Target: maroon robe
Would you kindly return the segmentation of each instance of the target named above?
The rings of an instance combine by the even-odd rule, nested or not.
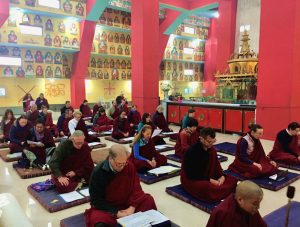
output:
[[[120,118],[121,117],[119,117],[115,119],[113,124],[113,128],[112,137],[116,139],[120,139],[124,138],[123,132],[124,133],[130,132],[129,131],[129,126],[128,122],[126,118],[124,118],[120,126],[119,122]]]
[[[12,126],[11,128],[9,138],[10,136],[10,141],[9,146],[11,155],[13,153],[22,152],[25,147],[26,144],[24,143],[23,145],[20,143],[25,142],[26,142],[28,138],[30,135],[30,127],[28,124],[22,128],[19,124],[17,119]]]
[[[156,162],[156,168],[167,164],[167,158],[163,155],[156,151],[154,143],[151,138],[148,143],[146,145],[142,146],[139,147],[139,151],[140,155],[141,156],[151,161],[154,158]],[[153,168],[147,161],[143,160],[136,159],[134,156],[134,150],[133,152],[134,147],[135,146],[133,146],[131,154],[129,160],[133,163],[135,167],[138,172],[141,171],[153,169]]]
[[[258,212],[253,215],[250,214],[245,211],[240,207],[235,198],[235,194],[231,194],[220,204],[214,209],[209,219],[206,227],[267,227],[259,212]]]
[[[110,116],[114,119],[115,119],[119,117],[120,115],[119,108],[118,110],[117,106],[114,106],[115,111],[114,111],[113,115]]]
[[[139,112],[137,111],[129,111],[128,118],[127,117],[129,124],[133,124],[133,126],[130,126],[130,136],[134,136],[135,132],[136,132],[137,126],[141,120],[141,116]]]
[[[298,146],[298,136],[296,135],[294,136],[292,136],[292,140],[290,144],[289,143],[289,147],[293,152],[294,154],[289,153],[286,151],[284,149],[282,145],[278,140],[278,138],[276,138],[273,149],[269,154],[269,157],[273,160],[277,162],[280,162],[289,165],[299,165],[300,163],[298,156],[300,156],[300,149]]]
[[[60,170],[63,176],[69,172],[73,171],[77,174],[73,177],[69,179],[69,186],[62,186],[58,180],[58,176],[52,175],[52,181],[55,185],[56,186],[56,190],[60,193],[65,193],[70,192],[75,190],[78,184],[81,180],[82,178],[88,183],[92,172],[94,167],[94,165],[91,156],[91,149],[88,145],[86,142],[80,149],[73,148],[75,152],[67,156],[61,161],[60,166]]]
[[[93,115],[91,110],[89,106],[87,105],[82,105],[82,109],[81,107],[82,112],[82,116],[83,118],[87,117],[91,117]]]
[[[222,169],[219,160],[218,162],[217,154],[216,150],[212,147],[206,151],[203,149],[202,145],[199,141],[191,147],[187,152],[182,163],[181,174],[180,180],[183,187],[188,193],[200,200],[208,202],[214,202],[222,200],[226,197],[231,193],[235,191],[237,180],[233,177],[229,175],[225,176]],[[210,183],[210,179],[218,180],[222,176],[226,177],[224,183],[220,186],[216,186]],[[207,157],[207,162],[204,157]]]
[[[157,209],[153,198],[151,195],[144,193],[140,185],[139,178],[134,167],[130,162],[121,172],[117,173],[114,177],[108,184],[105,190],[105,200],[115,207],[119,210],[127,209],[130,205],[131,206],[135,207],[135,212],[141,212],[153,209]],[[93,206],[85,211],[85,219],[86,227],[94,227],[96,223],[104,223],[108,226],[117,226],[116,217],[111,213],[96,209]]]
[[[185,153],[191,145],[195,144],[198,140],[199,138],[199,134],[197,131],[193,133],[191,133],[185,128],[186,129],[182,129],[177,139],[175,146],[175,153],[178,157],[183,158]]]
[[[46,148],[55,147],[55,144],[52,136],[49,130],[45,129],[44,132],[44,136],[41,141],[38,141],[36,137],[33,128],[32,130],[32,134],[31,138],[28,138],[32,141],[36,142],[40,142],[44,144],[44,147],[33,147],[29,146],[25,148],[28,150],[29,150],[35,154],[37,158],[34,162],[34,163],[38,164],[42,164],[42,165],[46,163]]]
[[[85,141],[88,143],[95,142],[100,142],[100,139],[92,135],[88,134],[88,131],[85,123],[83,119],[81,118],[78,122],[76,127],[75,130],[80,130],[84,133],[85,137]]]
[[[47,113],[45,117],[45,125],[50,132],[51,132],[53,136],[57,137],[58,135],[58,131],[57,127],[53,122],[52,113]]]
[[[6,141],[9,141],[9,133],[12,126],[15,120],[16,119],[11,119],[6,125],[4,121],[3,124],[3,130],[2,128],[4,137],[3,139]]]
[[[268,158],[265,154],[264,150],[260,141],[261,140],[255,140],[254,145],[253,151],[252,153],[248,155],[248,158],[254,162],[259,163],[262,167],[262,171],[258,170],[260,169],[252,164],[250,164],[246,163],[241,160],[241,145],[240,147],[241,142],[244,138],[245,137],[242,137],[238,140],[237,144],[237,148],[234,162],[230,165],[228,169],[245,177],[246,178],[254,178],[258,177],[269,176],[274,174],[277,172],[278,168],[273,166]],[[248,133],[246,136],[249,135]]]
[[[72,117],[68,118],[64,118],[62,124],[62,129],[65,136],[70,136],[70,133],[68,125],[69,121],[73,119]]]
[[[97,104],[96,103],[93,107],[93,111],[92,116],[94,117],[100,108],[100,107],[102,107]]]
[[[160,113],[156,111],[153,116],[152,123],[153,121],[153,124],[159,128],[164,132],[169,132],[171,131],[168,126],[168,124],[163,114],[164,113]]]
[[[31,124],[33,126],[34,126],[39,116],[39,112],[40,111],[36,110],[33,112],[29,111],[27,112],[28,120]]]
[[[93,126],[93,131],[97,132],[108,131],[112,129],[113,127],[113,121],[109,119],[106,115],[105,113],[104,115],[100,115],[99,118],[98,118],[95,126]]]

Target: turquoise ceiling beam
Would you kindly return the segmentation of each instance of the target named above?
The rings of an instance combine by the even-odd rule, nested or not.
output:
[[[104,10],[108,7],[109,3],[109,0],[96,0],[96,1],[91,9],[88,14],[86,18],[86,20],[93,21],[98,21]]]
[[[170,35],[175,32],[175,31],[179,25],[183,22],[183,20],[187,18],[189,14],[186,12],[182,12],[176,19],[166,30],[164,33],[164,34],[169,35]]]

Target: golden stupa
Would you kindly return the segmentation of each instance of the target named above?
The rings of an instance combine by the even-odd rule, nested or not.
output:
[[[229,65],[229,74],[227,71],[223,74],[219,72],[215,73],[216,83],[216,98],[222,101],[227,102],[231,102],[249,104],[254,104],[256,97],[256,88],[258,65],[258,56],[254,51],[250,51],[250,46],[248,42],[250,40],[248,35],[247,30],[245,30],[241,40],[242,42],[239,54],[238,52],[231,55],[230,60],[227,61]]]

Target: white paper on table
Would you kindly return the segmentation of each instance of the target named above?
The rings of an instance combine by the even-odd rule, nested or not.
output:
[[[177,132],[162,132],[163,135],[166,135],[177,134]]]
[[[181,169],[179,167],[169,166],[161,166],[157,168],[155,168],[153,169],[148,171],[149,174],[159,175],[161,174],[172,173],[177,171]]]
[[[43,143],[39,142],[31,141],[27,140],[27,142],[30,146],[31,144],[34,145],[40,146],[45,145]]]
[[[121,218],[117,219],[117,221],[121,226],[128,227],[138,227],[136,226],[142,227],[151,226],[150,222],[151,223],[154,221],[153,218],[145,214],[143,213],[145,212],[138,212],[131,215]]]
[[[90,147],[102,144],[101,142],[90,142],[92,143],[88,143],[89,148]]]
[[[155,220],[152,223],[151,221],[151,225],[154,225],[168,221],[169,221],[169,219],[161,213],[159,211],[155,210],[151,209],[153,210],[144,211],[146,212],[143,213],[149,216]]]
[[[76,191],[74,191],[72,192],[60,194],[58,195],[66,202],[70,202],[74,201],[85,198],[82,195]]]
[[[91,131],[90,131],[87,133],[90,135],[94,135],[98,133]]]
[[[156,145],[155,148],[157,150],[163,149],[166,148],[166,145]]]
[[[153,133],[151,137],[154,137],[160,134],[162,130],[158,129],[154,129]]]
[[[275,175],[269,176],[270,179],[275,180],[277,179],[277,174],[273,174]]]
[[[7,157],[10,158],[17,158],[22,157],[22,152],[16,152],[18,153],[8,154],[7,153]]]
[[[169,221],[169,219],[159,212],[155,210],[149,210],[145,212],[138,212],[128,216],[121,218],[117,219],[117,222],[121,225],[127,227],[135,227],[139,226],[146,227],[150,227],[155,224],[163,223],[164,222]]]
[[[112,134],[112,131],[106,131],[102,132],[102,134],[108,135]]]
[[[89,193],[89,188],[85,188],[87,189],[83,189],[78,192],[86,197],[91,195]]]
[[[120,140],[127,141],[131,141],[135,138],[133,137],[129,137],[127,138],[123,138]]]

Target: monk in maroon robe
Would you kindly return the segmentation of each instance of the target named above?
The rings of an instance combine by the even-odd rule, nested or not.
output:
[[[154,113],[152,117],[152,121],[155,126],[160,129],[164,132],[169,132],[173,130],[169,129],[168,124],[163,114],[163,108],[160,104],[157,108],[156,112]]]
[[[106,115],[105,110],[102,106],[99,110],[99,117],[97,119],[93,119],[96,120],[94,125],[93,126],[93,131],[97,132],[108,131],[112,129],[113,127],[113,120],[110,120]]]
[[[10,150],[10,153],[13,153],[22,152],[26,145],[26,142],[30,134],[30,126],[28,123],[27,117],[25,115],[21,115],[14,123],[11,128],[9,136],[10,140],[9,146]]]
[[[138,125],[141,120],[141,116],[139,112],[137,111],[137,107],[136,105],[132,105],[132,107],[128,114],[127,119],[129,123],[130,127],[130,136],[134,136],[136,132],[137,128]]]
[[[238,185],[236,189],[236,193],[229,196],[220,204],[214,209],[207,224],[207,227],[230,227],[247,227],[245,226],[254,227],[267,227],[258,210],[261,201],[263,197],[263,192],[259,186],[254,183],[250,181],[243,181]]]
[[[48,108],[46,106],[42,106],[42,111],[39,115],[39,118],[43,119],[43,120],[45,123],[46,130],[47,128],[52,134],[52,136],[57,137],[58,137],[58,131],[57,127],[53,122],[52,113],[50,112],[48,112]]]
[[[265,153],[261,143],[259,139],[263,133],[263,129],[259,124],[254,124],[249,126],[250,130],[245,136],[240,138],[237,143],[237,149],[234,162],[229,166],[230,170],[243,176],[246,178],[254,178],[258,177],[269,176],[275,174],[278,170],[276,162],[269,160]]]
[[[102,106],[100,101],[99,103],[95,104],[93,107],[93,114],[92,112],[93,116],[92,114],[93,118]]]
[[[77,188],[80,184],[89,182],[90,176],[93,170],[94,166],[91,156],[91,149],[88,145],[84,140],[85,138],[83,132],[78,130],[73,133],[69,140],[67,140],[59,144],[59,145],[55,150],[49,162],[49,166],[53,173],[52,178],[53,183],[56,185],[56,190],[60,193],[65,193],[73,191]]]
[[[184,156],[184,155],[191,145],[195,144],[198,140],[199,138],[199,133],[197,132],[198,122],[198,121],[193,118],[192,117],[189,121],[188,120],[187,127],[181,130],[177,139],[175,147],[175,153],[178,157],[183,158]]]
[[[116,139],[121,139],[129,136],[129,124],[126,118],[126,112],[122,111],[124,112],[121,112],[120,116],[114,120],[113,127],[112,137]]]
[[[42,165],[46,164],[46,149],[56,147],[52,136],[49,130],[45,128],[45,124],[43,120],[42,119],[38,119],[35,126],[30,131],[30,135],[28,139],[29,141],[28,147],[26,147],[26,149],[34,153],[37,158],[34,162],[37,165]],[[40,144],[33,144],[29,142],[40,142]],[[25,156],[23,153],[23,157]]]
[[[9,141],[9,133],[12,126],[15,120],[15,118],[12,110],[11,109],[7,109],[2,119],[0,126],[0,142],[5,142]]]
[[[87,117],[91,117],[93,115],[91,110],[89,106],[88,105],[88,101],[86,100],[84,100],[82,104],[80,106],[80,112],[82,113],[82,117],[84,118]]]
[[[274,145],[273,150],[269,153],[269,157],[273,160],[277,162],[280,162],[289,165],[299,165],[300,163],[300,149],[298,145],[298,134],[300,130],[300,126],[298,122],[293,122],[289,124],[287,129],[281,130],[277,135]]]
[[[39,112],[37,108],[37,105],[35,104],[33,104],[30,109],[31,110],[27,111],[26,115],[28,120],[32,127],[33,126],[34,126],[39,116]]]
[[[134,165],[135,166],[137,171],[140,172],[146,172],[151,169],[159,167],[167,164],[167,159],[164,155],[158,154],[160,153],[156,151],[154,143],[152,139],[151,138],[152,133],[152,129],[150,125],[145,125],[138,134],[135,138],[133,142],[133,146],[130,158],[129,159]]]
[[[107,117],[112,120],[117,119],[115,118],[119,117],[120,113],[115,100],[113,102],[112,100],[112,105],[108,110]]]
[[[69,121],[73,118],[73,111],[70,109],[66,109],[66,110],[65,114],[61,115],[58,119],[57,123],[57,127],[59,134],[60,137],[69,136],[70,136],[70,133],[68,125]]]
[[[156,205],[152,196],[143,192],[140,183],[139,178],[133,165],[127,161],[128,154],[124,146],[117,144],[110,148],[108,159],[96,167],[92,175],[89,189],[91,200],[91,208],[85,211],[85,222],[87,227],[102,226],[116,226],[117,224],[116,219],[127,216],[140,211],[146,211],[152,209],[156,209]]]
[[[88,131],[85,123],[83,119],[81,117],[80,120],[79,120],[75,129],[76,130],[80,130],[84,133],[85,137],[85,141],[88,143],[95,142],[100,142],[100,139],[92,135],[88,134]]]
[[[213,202],[220,201],[226,197],[231,193],[234,192],[237,182],[235,178],[231,176],[223,174],[223,171],[219,161],[218,160],[216,151],[213,146],[213,144],[216,140],[215,139],[215,132],[210,128],[203,128],[200,132],[200,141],[190,147],[186,153],[183,159],[180,179],[183,187],[187,192],[198,199],[208,202]]]

